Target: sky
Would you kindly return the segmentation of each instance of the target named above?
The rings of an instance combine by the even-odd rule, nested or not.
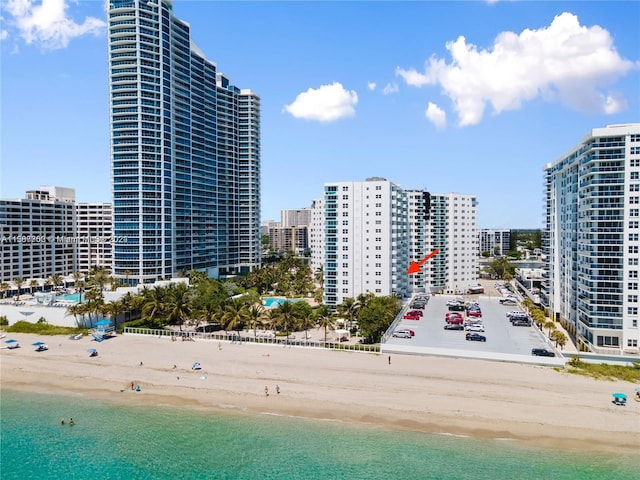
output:
[[[432,192],[476,195],[479,228],[543,228],[543,169],[579,143],[593,128],[640,121],[640,2],[486,1],[305,2],[174,0],[174,15],[190,24],[193,41],[237,87],[251,89],[261,97],[262,219],[280,220],[280,210],[309,207],[313,199],[322,198],[324,182],[362,181],[369,177],[383,177],[408,189],[423,189]],[[106,8],[103,1],[61,0],[3,0],[0,4],[0,198],[23,198],[26,191],[46,184],[74,188],[79,202],[111,202]]]

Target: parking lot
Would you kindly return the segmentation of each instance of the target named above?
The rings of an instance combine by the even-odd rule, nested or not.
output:
[[[450,356],[463,356],[473,358],[500,359],[510,361],[523,361],[547,364],[557,364],[562,358],[533,357],[530,352],[534,348],[552,349],[534,326],[513,326],[506,315],[507,312],[521,310],[517,305],[503,305],[499,303],[500,297],[483,295],[463,298],[466,300],[478,301],[482,314],[481,318],[485,331],[477,333],[486,337],[486,342],[465,340],[465,336],[467,332],[463,330],[445,330],[445,315],[448,311],[447,302],[457,297],[449,295],[433,295],[423,310],[423,316],[418,320],[403,319],[395,326],[394,331],[406,329],[412,330],[415,334],[410,338],[395,338],[390,335],[383,347],[383,352],[435,354]],[[412,309],[406,307],[402,313]],[[466,312],[460,312],[466,318]]]

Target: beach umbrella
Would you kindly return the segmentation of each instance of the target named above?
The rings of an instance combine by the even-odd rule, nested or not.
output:
[[[623,393],[613,393],[613,397],[617,399],[627,399],[627,395]]]
[[[195,370],[201,369],[200,368],[200,364],[199,362],[195,362],[194,364],[193,362],[192,369]]]
[[[97,350],[92,348],[90,349],[88,349],[87,352],[89,353],[93,353],[97,352]]]
[[[38,341],[31,344],[34,346],[38,346],[46,344],[44,343],[46,342]]]
[[[13,339],[9,339],[4,342],[6,343],[14,343],[18,342],[17,340]]]

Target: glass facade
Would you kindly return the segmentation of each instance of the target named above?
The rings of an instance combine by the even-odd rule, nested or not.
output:
[[[616,125],[594,130],[566,156],[545,168],[546,232],[544,245],[548,260],[546,280],[543,284],[543,302],[577,337],[581,345],[591,350],[606,349],[628,349],[637,351],[638,335],[638,291],[640,215],[640,125]]]
[[[174,276],[181,271],[200,270],[217,277],[255,268],[260,264],[259,211],[260,175],[260,98],[249,90],[242,91],[230,83],[191,41],[189,25],[174,16],[172,3],[167,0],[152,2],[133,0],[112,0],[108,6],[110,111],[114,236],[124,240],[114,245],[113,260],[113,276],[143,282]],[[242,158],[242,149],[251,150]]]

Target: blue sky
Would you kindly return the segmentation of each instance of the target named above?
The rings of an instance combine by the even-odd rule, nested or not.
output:
[[[379,175],[408,189],[426,189],[434,193],[456,192],[477,195],[480,228],[540,228],[543,221],[543,169],[580,141],[594,127],[640,121],[640,2],[363,2],[225,2],[175,0],[174,14],[191,25],[192,39],[238,87],[253,89],[262,99],[262,219],[279,219],[280,210],[306,207],[322,194],[324,181],[359,181]],[[103,1],[44,0],[4,0],[1,9],[1,198],[22,198],[25,191],[43,185],[74,187],[79,201],[110,201],[106,17]]]

